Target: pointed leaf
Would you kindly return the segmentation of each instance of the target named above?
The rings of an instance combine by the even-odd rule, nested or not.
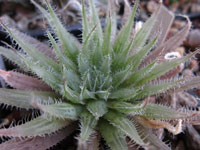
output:
[[[45,113],[48,117],[50,116],[55,117],[61,119],[70,119],[77,120],[79,115],[80,115],[81,110],[82,110],[81,106],[68,103],[64,102],[58,102],[54,104],[45,104],[45,103],[43,104],[39,102],[34,102],[34,106],[38,109],[39,109]]]
[[[107,108],[106,102],[103,100],[90,100],[88,103],[87,108],[88,110],[96,119],[97,120],[101,117],[106,113],[107,113],[108,109]]]
[[[83,78],[84,84],[83,82],[83,86],[79,87],[81,88],[80,99],[82,101],[88,99],[96,99],[95,94],[95,93],[88,90],[87,89],[87,79]],[[87,78],[87,74],[85,77]]]
[[[164,120],[174,120],[181,119],[185,120],[184,119],[193,117],[193,116],[198,113],[196,111],[182,110],[183,111],[179,110],[177,112],[177,110],[170,108],[166,106],[164,106],[157,104],[152,104],[150,103],[146,105],[144,109],[144,114],[143,112],[142,116],[149,119]]]
[[[93,131],[95,132],[91,135],[86,143],[82,143],[79,141],[78,140],[77,150],[100,150],[100,142],[99,144],[100,140],[100,136],[97,132]]]
[[[123,115],[117,112],[112,111],[108,111],[110,112],[106,114],[105,113],[104,118],[107,120],[114,126],[121,130],[122,132],[128,136],[135,142],[140,145],[144,145],[145,144],[141,138],[138,134],[138,132],[136,128],[133,123],[129,120]]]
[[[94,47],[94,43],[92,43],[96,40],[93,40],[93,35],[96,33],[94,33],[97,27],[97,25],[95,25],[89,32],[85,39],[82,40],[84,40],[82,46],[83,44],[81,52],[83,54],[87,54],[88,52],[92,52],[90,51],[89,51],[91,47],[92,44]]]
[[[61,42],[63,49],[66,53],[67,56],[75,62],[76,62],[77,56],[79,52],[79,51],[75,43],[73,38],[66,30],[61,23],[50,4],[46,1],[47,6],[48,8],[49,14],[51,17],[52,18],[48,18],[46,19],[50,22],[49,23],[54,30],[55,30],[60,42]],[[42,12],[43,13],[44,13],[39,7],[38,7]]]
[[[115,53],[117,54],[112,54],[112,58],[111,56],[112,60],[112,65],[111,66],[112,72],[115,72],[120,71],[126,68],[127,66],[128,57],[126,53]]]
[[[66,57],[65,56],[62,49],[60,48],[53,37],[49,31],[47,31],[47,34],[50,41],[52,45],[54,51],[56,55],[59,60],[60,63],[64,63],[62,64],[68,69],[76,70],[77,68],[73,61],[70,59]]]
[[[25,41],[34,47],[39,51],[45,55],[49,57],[55,61],[56,61],[55,53],[52,50],[47,44],[43,43],[32,37],[24,33],[19,31],[14,25],[10,24],[9,20],[8,20],[9,18],[5,16],[3,16],[2,18],[1,16],[1,20],[10,30],[10,31],[16,34],[18,38],[22,40],[23,41]]]
[[[80,142],[84,142],[83,143],[87,142],[87,141],[92,133],[97,124],[97,121],[94,116],[87,111],[85,111],[81,113],[80,121],[81,123],[81,129],[80,138]]]
[[[48,8],[49,13],[39,5],[33,0],[30,1],[42,12],[42,13],[46,18],[51,27],[55,30],[56,34],[57,35],[60,42],[65,53],[66,53],[66,57],[73,60],[75,63],[76,61],[78,52],[78,48],[76,46],[72,37],[66,30],[61,23],[57,16],[48,2],[46,3]]]
[[[3,103],[7,105],[19,107],[19,108],[32,109],[34,108],[32,104],[33,101],[37,100],[46,102],[50,99],[48,98],[54,98],[57,96],[53,93],[47,92],[28,91],[24,91],[11,89],[5,89],[1,88],[0,91],[0,103]]]
[[[149,136],[146,137],[147,142],[150,142],[151,146],[152,145],[157,149],[167,150],[171,150],[172,149],[159,138],[155,135],[152,133],[147,130],[149,129],[145,129],[144,134]]]
[[[149,39],[150,39],[154,38],[151,36],[155,36],[155,32],[158,36],[158,40],[157,44],[159,44],[156,46],[159,46],[165,41],[170,29],[172,24],[174,20],[175,15],[167,8],[165,7],[167,6],[162,5],[156,21],[154,25],[152,30],[151,31],[151,35],[150,33]]]
[[[144,78],[144,76],[148,74],[156,65],[157,64],[157,60],[154,60],[153,62],[147,65],[139,70],[136,71],[130,74],[122,85],[124,87],[131,86],[129,85],[134,85],[134,83],[138,81],[143,78]]]
[[[103,34],[100,21],[99,18],[98,13],[93,0],[89,0],[89,9],[91,17],[90,27],[92,27],[96,25],[97,25],[96,31],[94,32],[96,32],[94,36],[94,38],[99,39],[97,40],[101,43],[99,44],[102,44]]]
[[[56,91],[59,92],[60,92],[60,88],[62,84],[61,79],[62,79],[60,73],[57,73],[51,70],[51,68],[44,68],[38,64],[31,61],[28,58],[24,57],[22,58],[24,62],[25,62],[28,67],[29,68],[35,73],[52,88]]]
[[[99,42],[95,41],[91,41],[92,47],[88,49],[91,49],[90,56],[90,62],[92,65],[97,67],[98,68],[100,67],[103,61],[103,59],[102,46]]]
[[[121,71],[117,72],[114,74],[113,73],[112,82],[112,86],[116,88],[119,86],[126,80],[130,73],[131,67],[129,66],[127,66],[127,68]]]
[[[79,92],[80,90],[80,86],[81,80],[78,74],[72,70],[67,70],[64,66],[63,71],[63,76],[64,80],[68,81],[66,82],[69,87],[73,90]]]
[[[84,0],[81,0],[82,10],[82,24],[83,30],[82,28],[83,34],[82,35],[83,39],[87,39],[86,38],[88,34],[88,29],[89,31],[88,27],[89,28],[87,16],[86,17],[85,5]]]
[[[134,55],[129,58],[131,62],[131,63],[133,66],[132,70],[134,70],[138,69],[138,68],[140,64],[144,58],[152,48],[155,44],[157,40],[157,38],[155,38],[150,42],[145,46],[145,47],[140,50]]]
[[[78,104],[83,103],[80,98],[80,94],[76,91],[73,90],[68,86],[67,81],[65,81],[63,95],[69,100],[73,103],[77,103]]]
[[[102,64],[100,68],[100,71],[104,73],[106,75],[110,74],[111,70],[111,62],[112,64],[111,56],[109,55],[105,56],[104,57],[104,62],[103,60]]]
[[[116,39],[115,40],[113,47],[114,51],[117,53],[123,52],[127,46],[127,41],[131,40],[130,39],[130,34],[132,30],[133,26],[133,23],[137,7],[138,7],[138,3],[136,0],[136,3],[128,20],[124,26],[123,26],[118,35]]]
[[[138,89],[138,93],[135,96],[135,97],[130,100],[135,100],[144,98],[150,96],[158,94],[163,93],[170,89],[179,85],[184,80],[179,79],[181,80],[170,81],[172,82],[164,81],[163,83],[163,81],[160,83],[154,84],[150,84],[146,85],[139,90]]]
[[[25,42],[20,41],[20,39],[17,39],[17,41],[23,45],[26,49],[28,53],[32,55],[32,56],[25,55],[20,53],[16,53],[19,57],[26,65],[29,69],[30,69],[40,77],[50,86],[57,91],[58,91],[59,87],[60,87],[59,82],[60,84],[60,79],[59,68],[55,62],[48,57],[42,54],[39,54],[39,50],[36,54],[37,49],[36,51],[33,47],[29,47],[27,43]],[[42,62],[38,60],[39,59],[43,60],[42,61]],[[7,30],[9,30],[6,26]],[[36,56],[39,55],[41,56]]]
[[[99,124],[98,125],[100,132],[108,145],[112,150],[127,150],[128,148],[127,149],[127,144],[125,140],[125,136],[123,135],[121,131],[117,130],[119,129],[111,125],[108,121],[104,120],[100,120]]]
[[[85,72],[86,74],[90,68],[91,69],[89,61],[87,55],[84,55],[82,52],[78,57],[78,65],[79,71],[81,75],[81,76],[85,76]]]
[[[114,5],[114,0],[109,0],[108,3],[108,8],[106,18],[106,25],[104,31],[104,37],[102,49],[104,57],[106,55],[107,55],[111,53],[111,49],[114,36],[115,38],[117,28],[116,17],[115,9],[114,7],[115,3]]]
[[[132,99],[137,94],[138,90],[139,89],[131,88],[120,88],[122,89],[118,89],[110,93],[112,94],[109,95],[109,99],[114,99],[118,101],[126,101]]]
[[[1,150],[24,150],[31,149],[44,150],[54,146],[68,136],[74,131],[76,126],[73,124],[71,125],[70,125],[66,128],[61,130],[56,133],[51,135],[47,135],[43,137],[37,137],[39,136],[32,138],[28,138],[24,140],[18,138],[14,138],[1,144]]]
[[[110,94],[110,89],[109,89],[105,91],[99,91],[95,92],[95,94],[98,98],[103,100],[106,101],[107,101],[108,98]]]
[[[107,55],[110,54],[111,50],[111,36],[112,28],[111,19],[109,19],[111,18],[107,19],[107,22],[104,34],[103,46],[102,47],[103,55]]]
[[[22,61],[18,55],[15,55],[17,54],[13,51],[7,48],[5,48],[0,46],[0,54],[4,56],[14,63],[18,65],[18,66],[22,68],[26,68],[26,64]]]
[[[131,10],[132,12],[131,8],[132,9],[128,0],[124,0],[124,12],[122,18],[122,22],[123,26],[127,21],[128,23],[129,18],[131,14]]]
[[[152,16],[144,23],[142,27],[136,34],[133,40],[130,50],[131,50],[130,52],[132,55],[138,52],[144,45],[149,36],[154,25],[159,14],[159,13],[161,6],[159,6]]]
[[[141,85],[153,80],[163,75],[172,69],[176,67],[180,64],[186,61],[192,57],[196,55],[195,54],[199,53],[200,50],[198,50],[186,56],[179,59],[174,59],[170,61],[164,62],[160,64],[159,64],[153,68],[152,69],[148,74],[147,74],[140,80],[135,83],[137,85]]]
[[[43,67],[48,68],[53,68],[51,69],[55,72],[59,72],[59,68],[57,63],[47,56],[43,54],[43,53],[38,50],[37,49],[34,45],[27,43],[24,39],[24,42],[17,33],[11,31],[13,30],[1,23],[2,26],[7,30],[9,34],[17,43],[27,54],[32,60],[33,61],[38,63],[39,62]]]
[[[154,134],[152,130],[148,128],[145,128],[143,125],[136,122],[135,118],[133,118],[135,123],[136,123],[137,127],[140,132],[139,133],[142,137],[146,143],[149,143],[148,147],[152,149],[172,150],[171,149],[167,144],[166,144],[158,137]]]
[[[44,136],[44,135],[53,133],[69,125],[73,121],[67,120],[61,120],[53,118],[50,120],[45,119],[43,116],[40,116],[36,118],[23,124],[13,127],[8,128],[0,129],[0,136],[13,137],[18,137],[20,138],[25,137],[29,137]]]
[[[136,104],[132,104],[127,102],[116,102],[118,103],[114,102],[109,102],[108,107],[113,109],[119,112],[128,114],[128,113],[130,114],[131,112],[132,116],[134,114],[141,114],[144,112],[142,112],[146,104],[145,102]]]
[[[185,16],[185,17],[187,20],[188,24],[172,37],[158,47],[145,58],[141,66],[142,66],[147,63],[151,62],[151,61],[156,59],[161,53],[163,57],[165,54],[175,50],[178,46],[180,46],[187,36],[189,31],[191,27],[191,22],[188,17]]]
[[[190,79],[185,79],[187,80],[183,83],[179,85],[179,86],[172,90],[172,92],[177,92],[175,93],[179,92],[184,91],[198,87],[200,87],[200,78],[198,75],[197,77],[193,77]]]
[[[31,77],[20,73],[9,71],[7,72],[0,69],[0,75],[8,84],[14,88],[21,90],[29,90],[46,91],[52,91],[52,89],[42,81],[36,78]]]

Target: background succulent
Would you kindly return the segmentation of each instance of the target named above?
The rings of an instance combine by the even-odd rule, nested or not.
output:
[[[180,58],[170,59],[166,58],[166,54],[174,50],[183,40],[191,26],[190,21],[186,18],[188,23],[184,28],[171,38],[166,41],[160,39],[166,36],[159,36],[158,30],[152,35],[153,28],[158,24],[157,20],[161,10],[162,4],[144,24],[138,32],[134,33],[133,28],[133,23],[138,3],[136,2],[131,12],[126,0],[125,3],[130,16],[124,18],[124,24],[117,34],[115,13],[113,5],[114,1],[108,0],[109,8],[106,20],[106,25],[103,32],[97,12],[93,0],[89,0],[89,6],[90,15],[86,15],[84,4],[82,6],[82,44],[79,44],[64,28],[48,2],[46,2],[48,12],[36,3],[32,1],[40,10],[47,19],[51,28],[55,31],[53,35],[47,29],[47,34],[50,40],[51,48],[44,44],[6,25],[5,21],[2,19],[1,24],[21,49],[17,52],[10,46],[10,48],[0,47],[0,53],[15,63],[26,71],[31,72],[29,76],[17,72],[0,70],[0,74],[8,84],[16,89],[0,89],[0,102],[7,106],[14,106],[18,108],[33,109],[41,111],[36,117],[23,123],[5,128],[0,129],[0,136],[13,138],[1,144],[1,149],[24,150],[28,148],[42,150],[51,147],[73,132],[79,125],[81,134],[77,137],[78,141],[78,149],[98,149],[99,134],[103,137],[110,148],[114,150],[127,150],[129,142],[145,147],[149,145],[155,148],[169,150],[169,146],[156,137],[149,129],[155,129],[164,128],[175,135],[182,131],[182,125],[186,122],[196,117],[198,112],[194,110],[183,109],[177,110],[158,104],[148,103],[148,97],[162,93],[168,92],[172,93],[177,91],[179,92],[199,85],[199,76],[188,80],[176,76],[178,66],[192,57],[199,52],[198,50],[186,56]],[[151,52],[155,45],[157,40],[162,42],[157,44],[155,50]]]

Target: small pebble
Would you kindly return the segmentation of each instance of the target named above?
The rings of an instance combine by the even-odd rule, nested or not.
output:
[[[190,47],[195,48],[199,47],[200,45],[200,30],[199,29],[195,29],[193,30],[189,33],[187,40],[186,41],[186,42]]]

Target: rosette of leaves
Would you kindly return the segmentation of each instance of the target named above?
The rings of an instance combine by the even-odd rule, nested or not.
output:
[[[40,115],[19,125],[14,125],[8,128],[4,128],[0,129],[0,136],[12,138],[1,144],[1,150],[7,149],[14,150],[24,150],[28,148],[32,149],[43,150],[52,147],[67,136],[79,126],[80,133],[77,138],[77,145],[78,149],[91,149],[95,150],[99,149],[98,137],[102,136],[110,148],[114,150],[124,150],[128,149],[128,141],[144,147],[150,145],[159,149],[169,150],[170,148],[162,141],[148,130],[152,128],[156,129],[163,128],[174,134],[179,134],[182,130],[182,123],[190,118],[194,117],[198,112],[190,110],[176,110],[169,107],[151,103],[142,100],[150,96],[171,91],[179,91],[188,89],[197,86],[199,81],[198,77],[193,78],[184,82],[184,78],[177,78],[175,74],[177,66],[194,56],[199,51],[196,51],[186,56],[180,58],[169,60],[163,59],[166,53],[170,52],[180,44],[184,39],[191,25],[188,20],[188,24],[173,37],[159,45],[152,53],[151,51],[156,43],[158,33],[153,39],[150,35],[153,28],[158,22],[156,21],[161,7],[147,20],[139,31],[133,34],[134,17],[137,9],[138,2],[136,2],[132,10],[118,34],[116,28],[116,20],[113,5],[113,0],[108,0],[109,8],[104,29],[102,29],[98,15],[93,0],[89,0],[89,16],[85,11],[84,3],[82,3],[82,44],[80,44],[68,33],[59,20],[51,6],[46,2],[47,10],[36,3],[32,1],[47,19],[51,28],[54,30],[54,35],[47,30],[47,34],[51,45],[50,47],[12,28],[1,20],[1,24],[21,49],[18,52],[11,48],[0,47],[0,53],[15,63],[26,71],[29,71],[34,75],[30,76],[16,72],[0,70],[0,74],[13,89],[0,89],[0,102],[6,105],[22,108],[35,110],[36,109],[40,111]]]

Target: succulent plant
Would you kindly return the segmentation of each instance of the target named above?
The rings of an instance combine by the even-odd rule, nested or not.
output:
[[[182,125],[188,120],[193,118],[199,113],[195,110],[181,109],[176,110],[169,107],[148,102],[148,97],[168,92],[182,91],[199,85],[199,76],[188,80],[176,76],[178,66],[188,60],[200,51],[198,50],[181,58],[171,59],[166,59],[166,53],[173,51],[184,39],[191,25],[189,20],[187,25],[174,36],[161,44],[155,42],[159,37],[159,33],[154,34],[155,38],[151,35],[154,26],[159,23],[157,20],[161,6],[156,11],[144,24],[138,32],[133,32],[133,23],[137,8],[138,3],[137,0],[129,16],[119,32],[117,34],[116,25],[116,19],[113,6],[113,0],[108,0],[109,8],[106,20],[106,25],[103,32],[97,12],[93,0],[89,0],[90,8],[89,6],[90,15],[86,14],[84,3],[82,3],[82,44],[80,44],[68,33],[59,20],[51,6],[47,1],[46,4],[48,11],[33,1],[33,4],[38,7],[49,23],[50,27],[55,31],[53,35],[47,28],[47,34],[50,41],[51,47],[48,46],[6,25],[5,21],[1,18],[1,24],[21,49],[17,51],[9,45],[10,48],[0,47],[0,53],[30,74],[28,75],[17,72],[0,70],[0,74],[8,84],[15,89],[0,89],[0,102],[7,106],[22,108],[29,110],[40,110],[39,114],[32,119],[19,124],[15,124],[7,128],[0,129],[0,136],[12,138],[1,144],[1,150],[7,149],[18,150],[33,149],[42,150],[47,149],[55,145],[78,128],[81,131],[77,138],[78,149],[90,149],[97,150],[99,146],[98,141],[100,135],[104,138],[108,146],[114,150],[124,150],[128,149],[128,143],[132,142],[140,146],[145,147],[150,145],[158,149],[168,150],[171,148],[153,134],[149,129],[155,129],[164,128],[174,134],[179,134],[182,130]],[[152,51],[156,45],[159,45]]]

